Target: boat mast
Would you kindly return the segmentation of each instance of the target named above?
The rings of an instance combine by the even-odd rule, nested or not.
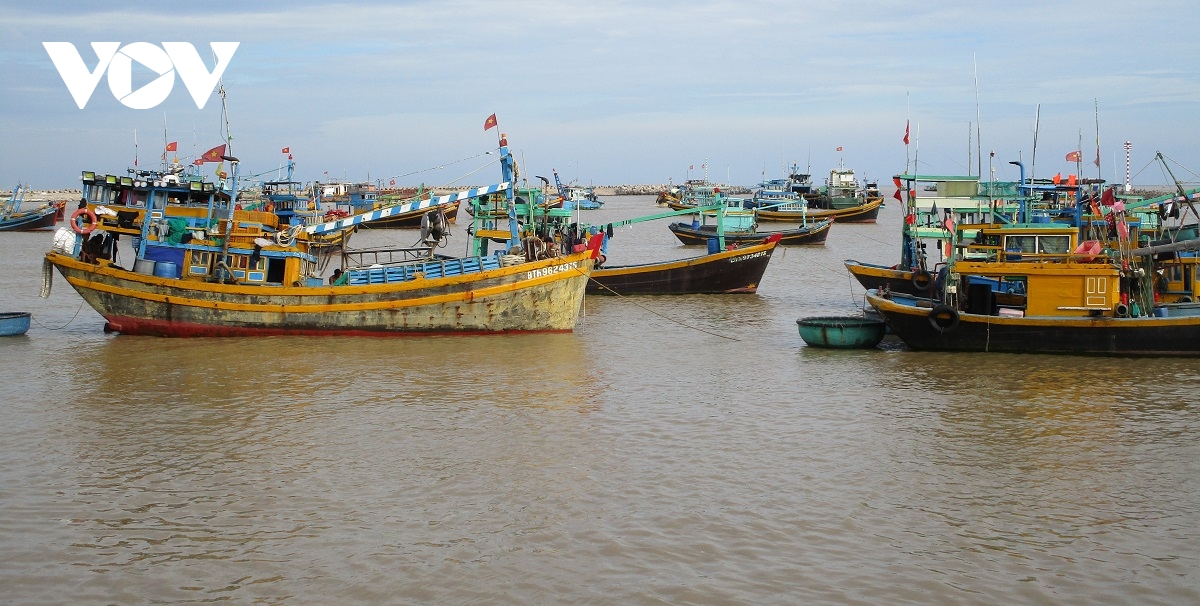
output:
[[[226,101],[226,93],[223,87],[223,82],[219,82],[218,92],[221,102],[221,109],[226,142],[225,153],[221,159],[230,161],[233,176],[225,221],[225,225],[221,256],[218,263],[223,272],[214,272],[218,280],[222,282],[234,279],[232,270],[228,262],[229,241],[232,234],[232,228],[237,197],[237,186],[239,171],[239,164],[238,159],[232,155],[232,136],[230,132]]]

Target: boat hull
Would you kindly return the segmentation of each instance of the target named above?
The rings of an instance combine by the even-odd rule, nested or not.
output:
[[[723,251],[693,258],[657,263],[599,268],[594,270],[586,288],[587,294],[604,295],[662,295],[755,293],[769,262],[776,243],[767,243]]]
[[[53,228],[59,219],[59,209],[52,205],[39,209],[15,214],[6,219],[0,221],[0,231],[27,231],[47,229]]]
[[[934,309],[915,306],[919,299],[893,294],[885,298],[876,291],[868,291],[867,300],[883,317],[893,333],[913,349],[922,350],[1108,355],[1200,356],[1200,316],[1115,318],[1111,317],[1010,317],[957,313],[949,327],[939,329],[931,317]]]
[[[844,265],[853,277],[867,290],[887,290],[891,292],[923,296],[928,295],[933,282],[932,277],[927,271],[922,275],[918,276],[916,272],[878,265],[861,263],[854,260],[845,260]]]
[[[356,335],[393,336],[443,334],[485,334],[515,332],[568,332],[574,329],[592,262],[590,250],[564,257],[445,278],[413,280],[401,283],[352,286],[274,286],[218,284],[139,274],[110,264],[92,265],[58,253],[48,253],[46,258],[93,308],[109,321],[108,330],[129,334],[181,337],[284,335]]]
[[[758,210],[756,216],[759,221],[784,222],[798,223],[804,220],[818,220],[833,219],[839,223],[875,223],[884,199],[880,198],[869,198],[861,205],[844,208],[821,209],[811,208],[803,210]]]
[[[824,221],[796,229],[775,231],[759,231],[751,233],[726,232],[724,237],[727,244],[747,245],[765,243],[767,239],[775,235],[779,236],[779,245],[789,246],[796,245],[823,245],[827,237],[832,221]],[[706,245],[710,239],[718,237],[714,226],[701,226],[697,228],[690,224],[676,222],[668,227],[684,245]]]

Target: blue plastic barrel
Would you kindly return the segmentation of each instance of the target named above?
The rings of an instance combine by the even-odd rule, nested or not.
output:
[[[168,278],[178,278],[177,265],[174,261],[160,261],[155,262],[153,273],[154,276]]]
[[[718,238],[707,238],[708,253],[711,254],[720,252],[720,247]]]

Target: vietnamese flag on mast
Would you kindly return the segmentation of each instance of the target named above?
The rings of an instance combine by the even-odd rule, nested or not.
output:
[[[492,113],[485,121],[484,126],[484,130],[486,131],[493,127],[497,126],[497,118],[495,113]]]
[[[283,147],[281,151],[281,153],[286,154],[290,153],[290,146],[288,147]]]
[[[903,142],[906,146],[910,144],[910,125],[909,121],[906,121],[906,127],[905,134],[903,138]]]
[[[207,151],[203,154],[200,157],[196,162],[198,163],[217,162],[222,162],[222,158],[225,154],[226,149],[226,145],[222,144]]]
[[[177,143],[179,142],[169,142],[166,146],[166,151],[177,151]]]
[[[1065,160],[1069,162],[1079,162],[1081,159],[1081,151],[1073,151],[1066,154]]]

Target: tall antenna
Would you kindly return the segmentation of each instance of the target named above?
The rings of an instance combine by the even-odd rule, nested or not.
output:
[[[1040,103],[1038,103],[1036,107],[1035,116],[1035,124],[1033,140],[1033,147],[1031,161],[1029,180],[1032,182],[1034,178],[1036,169],[1036,153],[1038,136],[1040,124]]]
[[[982,177],[982,168],[980,134],[980,114],[979,93],[978,74],[977,65],[975,57],[975,53],[973,53],[973,63],[975,75],[976,108],[977,112],[976,121],[976,140],[977,150],[978,174]]]

